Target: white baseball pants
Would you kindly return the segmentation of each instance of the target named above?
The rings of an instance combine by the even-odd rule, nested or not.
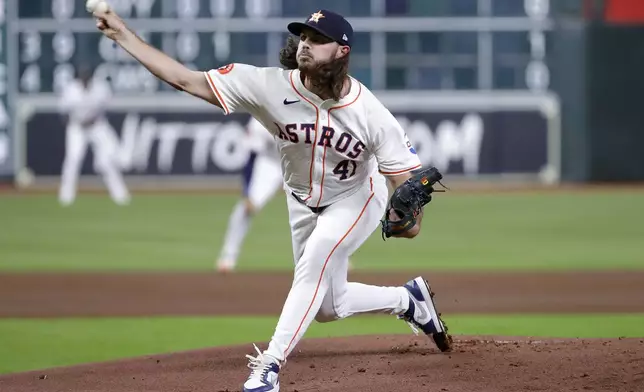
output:
[[[349,256],[363,244],[379,225],[388,199],[388,192],[384,176],[375,174],[358,192],[327,207],[323,212],[316,214],[288,193],[287,197],[295,263],[294,280],[273,336],[266,353],[284,362],[314,319],[321,322],[332,321],[363,313],[382,313],[399,314],[407,310],[409,298],[405,287],[381,287],[349,282],[347,276]]]
[[[74,123],[69,123],[66,132],[66,151],[61,176],[61,182],[59,190],[59,200],[61,204],[68,205],[74,202],[76,196],[77,184],[85,155],[90,144],[92,145],[95,157],[95,168],[97,172],[101,173],[112,200],[119,205],[127,204],[130,199],[130,195],[117,164],[115,152],[117,144],[116,135],[107,120],[99,120],[91,126],[86,128]]]

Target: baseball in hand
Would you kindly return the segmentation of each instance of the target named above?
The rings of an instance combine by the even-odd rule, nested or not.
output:
[[[99,13],[103,13],[107,12],[110,8],[108,3],[106,1],[102,0],[87,0],[86,5],[86,10],[90,13],[98,12]]]

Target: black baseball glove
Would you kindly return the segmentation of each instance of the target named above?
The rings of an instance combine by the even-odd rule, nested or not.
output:
[[[433,199],[431,193],[445,190],[434,190],[434,184],[439,183],[443,176],[434,166],[419,172],[407,180],[394,191],[390,199],[383,219],[381,220],[383,240],[392,236],[401,234],[414,227],[418,216],[421,212],[423,207]],[[393,216],[397,216],[399,220],[392,220]]]

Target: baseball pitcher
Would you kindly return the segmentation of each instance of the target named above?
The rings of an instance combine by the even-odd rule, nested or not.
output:
[[[235,63],[205,72],[193,71],[142,41],[112,12],[94,12],[98,28],[127,51],[155,75],[176,88],[207,101],[226,112],[247,111],[276,137],[286,191],[295,267],[292,285],[268,348],[261,352],[256,346],[257,356],[248,356],[251,372],[243,387],[246,392],[280,391],[279,372],[313,320],[328,322],[356,315],[376,312],[394,314],[433,339],[440,351],[450,351],[452,342],[434,304],[430,287],[424,278],[416,277],[400,287],[378,287],[347,281],[348,258],[382,223],[383,236],[413,238],[419,233],[423,207],[432,200],[433,186],[442,177],[433,167],[412,175],[422,167],[403,130],[394,117],[366,87],[348,74],[353,35],[353,28],[343,16],[327,10],[319,10],[306,17],[303,22],[293,22],[286,27],[292,34],[280,55],[282,67],[257,67],[247,64]],[[389,199],[386,181],[396,190]]]

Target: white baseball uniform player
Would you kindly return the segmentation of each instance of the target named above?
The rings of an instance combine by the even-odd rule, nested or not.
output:
[[[115,132],[109,123],[105,115],[106,106],[111,96],[110,86],[105,82],[97,79],[91,79],[88,73],[83,71],[79,78],[74,79],[64,87],[59,102],[59,111],[67,116],[66,139],[66,147],[59,191],[59,200],[62,205],[69,205],[73,203],[76,197],[77,183],[87,149],[91,143],[94,153],[94,166],[97,172],[101,173],[111,197],[116,204],[123,205],[129,203],[130,195],[124,182],[115,159],[116,147],[118,143]]]
[[[260,123],[252,117],[247,126],[247,144],[251,153],[243,172],[243,197],[235,206],[230,216],[222,248],[217,263],[217,269],[221,272],[231,272],[236,268],[238,256],[254,214],[260,211],[279,189],[283,189],[283,182],[280,163],[280,158],[277,150],[274,136]]]
[[[247,234],[254,215],[261,210],[270,199],[275,195],[277,191],[284,188],[279,155],[274,135],[266,130],[267,129],[252,116],[247,126],[247,144],[251,153],[242,174],[243,180],[243,197],[235,206],[230,216],[222,248],[216,264],[218,272],[229,273],[235,270],[242,245]],[[351,260],[349,266],[351,270],[353,266]]]
[[[248,112],[276,137],[286,191],[295,267],[293,282],[268,348],[263,352],[256,347],[257,356],[248,356],[251,373],[244,383],[243,391],[250,392],[279,391],[279,371],[313,320],[326,322],[366,313],[387,313],[397,315],[432,338],[442,351],[451,350],[451,340],[433,302],[430,288],[425,279],[418,277],[398,287],[378,287],[347,281],[348,258],[377,228],[385,211],[388,196],[385,175],[394,187],[400,186],[421,165],[403,130],[394,117],[364,85],[346,74],[353,33],[351,26],[342,16],[327,10],[321,10],[310,15],[304,23],[289,23],[288,30],[299,38],[295,63],[285,54],[280,60],[286,68],[260,67],[237,63],[202,73],[190,70],[142,41],[113,13],[95,12],[97,27],[114,40],[159,78],[180,89],[220,107],[227,114],[240,111]],[[419,232],[419,223],[401,236],[411,238]]]

